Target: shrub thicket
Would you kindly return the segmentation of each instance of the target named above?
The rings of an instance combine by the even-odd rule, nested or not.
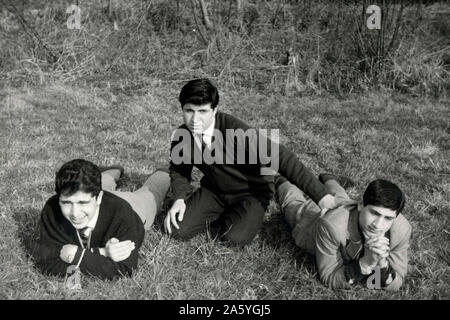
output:
[[[206,24],[198,1],[186,0],[165,1],[161,0],[97,1],[92,0],[78,1],[81,12],[81,30],[71,30],[66,27],[68,1],[15,1],[3,0],[0,15],[0,66],[2,82],[17,86],[55,81],[109,84],[125,90],[137,90],[156,79],[162,81],[180,81],[200,76],[209,77],[224,85],[245,87],[267,93],[297,94],[330,92],[342,95],[349,92],[382,87],[402,92],[437,96],[449,91],[449,6],[442,2],[376,1],[290,1],[284,0],[262,1],[205,1],[210,24]],[[382,9],[382,30],[370,30],[365,26],[369,15],[365,11],[369,4],[378,4]]]

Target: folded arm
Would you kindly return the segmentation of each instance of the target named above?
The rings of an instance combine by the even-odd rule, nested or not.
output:
[[[185,134],[180,136],[182,140],[173,140],[171,144],[171,156],[169,172],[170,176],[172,192],[175,200],[180,199],[186,200],[193,190],[191,183],[192,178],[191,176],[193,167],[191,154],[192,150],[191,142],[191,137]],[[178,132],[184,132],[181,127]],[[175,156],[178,159],[174,159]]]

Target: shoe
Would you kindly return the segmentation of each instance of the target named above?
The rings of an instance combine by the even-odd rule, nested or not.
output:
[[[100,170],[100,172],[104,172],[110,170],[119,170],[120,172],[119,180],[123,175],[124,173],[124,168],[120,165],[113,165],[111,166],[98,166]]]
[[[323,183],[327,182],[325,181],[333,180],[337,181],[344,189],[346,189],[350,187],[354,187],[356,185],[354,181],[351,179],[347,177],[343,176],[338,176],[328,173],[323,173],[319,174],[319,181],[321,181]]]

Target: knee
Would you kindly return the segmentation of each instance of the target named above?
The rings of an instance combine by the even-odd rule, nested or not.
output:
[[[220,240],[228,242],[231,244],[239,246],[244,246],[251,243],[255,237],[257,233],[245,233],[231,232],[227,233],[220,238]]]
[[[293,228],[297,222],[298,218],[301,214],[301,206],[294,206],[292,207],[285,207],[283,211],[285,219],[288,224],[291,228]]]
[[[193,231],[188,228],[184,227],[180,225],[180,226],[179,230],[172,226],[173,230],[172,231],[172,237],[178,240],[188,240],[194,236]]]

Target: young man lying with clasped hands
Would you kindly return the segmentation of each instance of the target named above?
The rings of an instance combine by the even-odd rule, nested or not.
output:
[[[313,201],[307,199],[302,191],[281,176],[276,178],[276,188],[282,211],[288,223],[292,229],[292,235],[297,246],[310,253],[315,255],[320,278],[322,282],[334,289],[347,289],[356,284],[368,285],[369,277],[379,276],[379,289],[398,290],[402,285],[407,272],[408,257],[407,256],[411,234],[411,226],[407,220],[401,213],[405,204],[405,197],[402,191],[392,182],[381,179],[374,180],[367,186],[361,201],[355,201],[350,199],[344,189],[338,182],[338,178],[330,174],[321,174],[318,179],[324,183],[329,192],[334,193],[340,206],[321,215],[321,211]]]

